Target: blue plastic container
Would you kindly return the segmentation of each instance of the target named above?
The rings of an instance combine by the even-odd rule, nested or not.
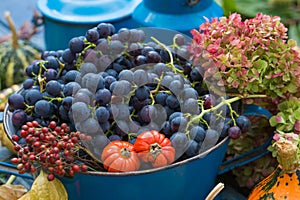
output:
[[[45,45],[47,50],[56,50],[68,48],[68,43],[71,38],[77,36],[84,35],[88,29],[93,27],[102,22],[112,23],[117,30],[123,27],[132,28],[138,26],[131,16],[132,12],[141,1],[142,0],[38,0],[37,5],[38,10],[40,11],[44,18],[45,38]]]
[[[178,31],[186,35],[190,35],[190,30],[195,28],[198,29],[199,25],[205,22],[205,17],[209,19],[216,17],[221,17],[223,14],[223,10],[215,1],[211,0],[152,0],[143,0],[136,8],[133,12],[132,17],[135,20],[140,24],[140,26],[165,28]]]

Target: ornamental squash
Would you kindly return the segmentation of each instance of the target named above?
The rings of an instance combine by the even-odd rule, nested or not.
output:
[[[278,167],[268,176],[255,186],[248,198],[248,200],[293,200],[300,199],[300,172],[299,163],[298,148],[295,144],[288,140],[282,141],[278,140],[275,144],[277,148],[277,159],[279,163]]]
[[[40,58],[40,51],[36,48],[31,45],[25,40],[19,40],[17,35],[17,31],[11,18],[9,12],[5,12],[5,17],[10,27],[12,34],[11,40],[0,43],[0,90],[1,90],[10,86],[17,83],[21,83],[25,78],[25,69],[29,64],[35,60]]]

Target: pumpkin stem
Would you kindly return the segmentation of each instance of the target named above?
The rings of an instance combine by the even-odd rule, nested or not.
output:
[[[150,146],[150,150],[151,156],[153,156],[155,158],[160,154],[162,150],[161,146],[157,143],[152,144]]]
[[[297,153],[297,149],[298,149],[297,145],[290,141],[286,140],[282,141],[283,140],[279,140],[276,142],[277,152],[277,159],[279,163],[279,165],[285,173],[294,173],[297,169],[299,166],[299,158]]]
[[[14,24],[11,18],[10,13],[11,12],[6,11],[4,14],[7,21],[11,30],[12,36],[12,48],[14,49],[18,48],[18,38],[16,29]]]
[[[122,148],[121,151],[121,155],[126,158],[129,158],[130,157],[130,153],[131,153],[129,149],[127,148]]]

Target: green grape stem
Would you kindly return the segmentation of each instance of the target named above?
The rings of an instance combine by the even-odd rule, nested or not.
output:
[[[242,99],[249,98],[265,98],[268,96],[264,95],[258,95],[254,94],[252,95],[242,96],[238,96],[228,99],[226,99],[222,98],[222,102],[221,102],[215,106],[208,109],[203,109],[202,110],[200,114],[191,118],[187,125],[187,129],[189,128],[191,124],[195,122],[199,122],[203,120],[203,117],[206,113],[213,112],[221,108],[223,106],[227,104],[230,110],[231,117],[233,118],[233,114],[235,114],[237,115],[232,109],[230,104]],[[235,124],[235,120],[233,120],[234,122]],[[201,103],[200,105],[202,105]],[[203,108],[203,106],[201,107]]]
[[[151,39],[167,51],[170,57],[170,63],[166,64],[166,66],[170,66],[172,70],[175,74],[178,73],[183,74],[183,71],[178,69],[174,66],[174,60],[171,52],[170,49],[168,49],[166,45],[161,42],[154,37],[152,35]]]

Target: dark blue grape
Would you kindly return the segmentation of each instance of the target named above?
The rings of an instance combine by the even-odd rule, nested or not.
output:
[[[33,89],[31,89],[27,91],[25,95],[25,100],[26,104],[30,105],[28,106],[33,106],[37,101],[42,99],[42,94],[39,90]]]
[[[147,58],[146,57],[142,55],[138,55],[135,59],[134,61],[135,65],[139,66],[140,65],[146,64],[147,62]]]
[[[51,69],[46,69],[48,70],[44,72],[44,76],[46,80],[46,82],[49,82],[51,80],[56,80],[57,78],[58,73],[57,70],[50,68]]]
[[[25,101],[24,97],[20,94],[16,93],[12,94],[8,97],[8,104],[9,106],[12,110],[23,109],[25,108]]]
[[[130,32],[129,29],[125,28],[121,28],[120,30],[119,28],[118,35],[118,39],[123,42],[125,42],[129,41],[130,36]]]
[[[54,96],[55,97],[60,96],[62,92],[62,88],[63,89],[61,84],[57,81],[56,80],[52,80],[46,83],[46,85],[45,90],[46,88],[46,90],[49,94]]]
[[[173,134],[170,139],[172,145],[179,154],[181,153],[181,154],[186,150],[188,143],[188,138],[186,134],[181,132],[177,132]]]
[[[106,131],[110,130],[110,126],[111,126],[109,121],[107,121],[103,123],[100,123],[100,127],[101,127],[103,133],[108,132]]]
[[[26,75],[29,77],[34,77],[33,70],[33,65],[32,64],[28,66],[27,66],[25,70]]]
[[[65,110],[69,111],[71,108],[74,98],[72,96],[68,96],[64,98],[61,104],[64,108]]]
[[[118,63],[113,63],[112,68],[118,75],[122,70],[126,69],[126,67]]]
[[[109,137],[110,142],[111,141],[115,141],[116,140],[121,141],[122,140],[120,136],[115,134],[114,134],[110,136]]]
[[[80,67],[80,71],[81,77],[82,77],[87,74],[90,73],[97,73],[97,67],[95,66],[96,65],[90,62],[87,62],[83,63]]]
[[[175,109],[179,107],[180,105],[180,104],[176,96],[172,95],[169,95],[166,100],[166,106],[167,104],[170,108]]]
[[[189,140],[187,146],[188,146],[185,152],[185,153],[188,157],[192,157],[197,155],[199,150],[199,148],[198,143],[194,140]]]
[[[38,100],[34,106],[34,112],[38,115],[42,117],[46,117],[44,118],[50,117],[51,113],[52,115],[51,108],[51,107],[48,101],[44,100],[39,100],[39,102]]]
[[[83,50],[85,45],[83,39],[80,37],[76,37],[72,38],[69,42],[69,48],[72,53],[79,53]]]
[[[137,100],[139,99],[135,96],[133,96],[132,101],[132,105],[135,110],[135,111],[139,111],[145,106],[150,104],[151,102],[151,100],[149,99],[141,100]]]
[[[155,51],[153,47],[149,46],[145,46],[141,51],[141,54],[145,56],[147,56],[147,54],[151,51]]]
[[[118,76],[118,79],[121,80],[128,80],[126,81],[132,82],[133,80],[133,72],[130,70],[124,70],[120,72]]]
[[[98,30],[97,32],[97,28],[91,28],[93,29],[89,29],[86,33],[85,35],[86,39],[90,42],[95,42],[99,39],[99,35],[100,37]]]
[[[190,75],[190,77],[193,83],[194,82],[199,82],[201,83],[203,79],[203,78],[200,71],[200,67],[195,67],[191,70]]]
[[[60,65],[57,58],[53,56],[50,56],[46,57],[45,61],[48,61],[44,64],[47,69],[53,69],[58,70],[60,67]]]
[[[107,71],[106,69],[106,74],[107,72],[109,76],[114,76],[112,77],[117,78],[118,74],[118,72],[117,72],[113,69],[108,69]]]
[[[122,53],[123,52],[125,48],[124,44],[120,41],[116,40],[112,40],[114,41],[111,41],[109,45],[110,49],[110,54],[115,57]]]
[[[235,119],[237,125],[241,130],[242,133],[245,133],[249,131],[251,127],[251,122],[249,118],[243,115],[240,115],[239,117]]]
[[[167,93],[163,92],[159,92],[155,97],[155,101],[156,103],[161,105],[164,106],[166,105],[166,100],[169,95]]]
[[[145,86],[142,86],[136,89],[135,93],[135,97],[136,96],[138,100],[142,101],[150,97],[150,91],[149,87],[148,87],[144,85]]]
[[[24,110],[17,109],[19,110],[15,110],[12,115],[12,123],[15,127],[19,127],[25,123],[27,119],[27,116]]]
[[[108,89],[109,89],[111,84],[116,81],[116,78],[112,76],[109,75],[105,77],[104,80],[105,88]]]
[[[146,59],[147,63],[157,63],[161,61],[161,57],[158,52],[154,51],[149,51],[146,56]]]
[[[95,116],[99,123],[106,123],[104,122],[108,121],[110,114],[106,107],[102,106],[98,107],[94,112]]]
[[[199,143],[200,141],[201,143],[204,139],[206,134],[206,130],[202,127],[200,126],[196,126],[192,128],[189,133],[190,134],[190,138],[194,140]]]
[[[165,121],[162,126],[162,129],[159,131],[162,133],[167,137],[170,138],[173,133],[171,129],[171,126],[169,121]]]
[[[36,81],[31,78],[26,78],[23,83],[24,84],[22,84],[24,89],[26,90],[31,88],[35,83],[35,82]]]
[[[97,25],[97,29],[99,33],[100,38],[107,38],[109,36],[113,35],[115,31],[115,29],[113,25],[109,23],[101,23]]]
[[[59,116],[62,121],[63,119],[63,122],[69,122],[70,121],[69,118],[68,114],[68,110],[66,110],[62,105],[60,106],[59,107],[58,112],[58,116]]]
[[[96,90],[98,91],[100,89],[104,89],[105,88],[104,79],[100,74],[99,77],[97,78],[99,78]]]
[[[72,70],[68,71],[65,75],[65,81],[66,83],[70,82],[74,82],[75,81],[80,77],[80,72],[76,70]]]
[[[103,88],[105,89],[99,89],[95,94],[95,98],[96,104],[101,105],[105,105],[110,103],[111,99],[111,92],[107,89]]]
[[[74,59],[75,61],[76,55],[76,54],[70,51],[72,50],[69,49],[65,49],[62,55],[63,60],[68,63],[73,63]]]
[[[170,121],[171,125],[171,129],[173,132],[184,131],[187,125],[187,119],[183,117],[176,117]]]
[[[65,97],[66,96],[71,96],[77,93],[78,90],[81,89],[80,83],[79,85],[77,82],[70,82],[68,83],[63,87],[63,91],[62,91]]]

